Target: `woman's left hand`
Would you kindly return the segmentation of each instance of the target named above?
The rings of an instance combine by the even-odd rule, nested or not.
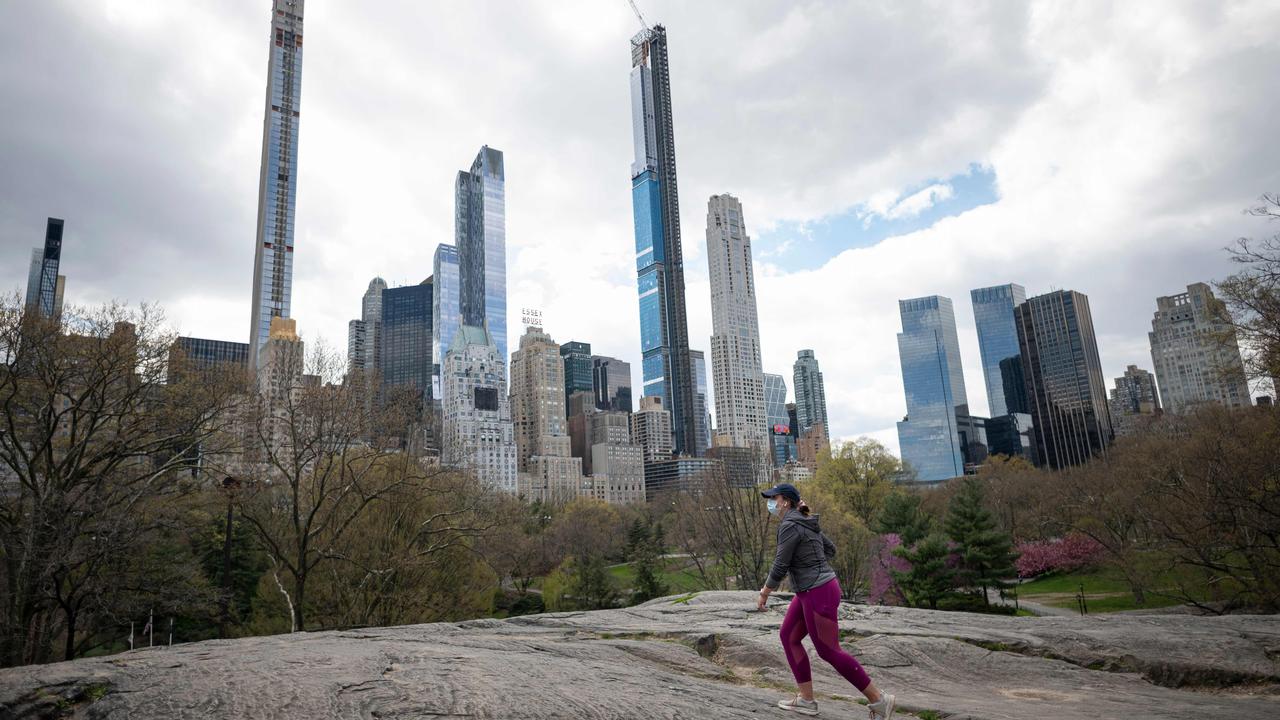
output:
[[[767,586],[761,588],[758,598],[757,607],[757,611],[763,611],[766,606],[768,597],[771,591]]]

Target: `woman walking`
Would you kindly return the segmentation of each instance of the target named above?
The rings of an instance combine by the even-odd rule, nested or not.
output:
[[[769,596],[789,573],[794,594],[781,627],[780,636],[790,668],[798,685],[798,693],[795,698],[778,702],[778,707],[807,715],[818,715],[817,704],[814,699],[810,666],[807,652],[801,642],[806,635],[810,637],[820,658],[830,664],[868,699],[871,720],[890,720],[895,708],[895,695],[880,693],[857,660],[843,650],[839,643],[838,612],[841,596],[839,583],[828,562],[835,554],[836,548],[820,529],[817,515],[811,516],[794,485],[783,483],[763,492],[770,513],[780,518],[776,556],[770,573],[758,599],[758,609],[764,610]]]

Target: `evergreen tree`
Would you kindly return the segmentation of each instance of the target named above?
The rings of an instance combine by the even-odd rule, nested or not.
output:
[[[569,586],[569,592],[573,597],[576,605],[583,609],[591,610],[611,608],[616,605],[618,593],[614,580],[606,567],[603,559],[598,554],[578,560],[574,565],[572,577]]]
[[[896,492],[886,497],[884,505],[877,517],[876,531],[881,534],[895,533],[899,536],[903,545],[912,546],[931,532],[933,518],[921,509],[921,497],[913,493]]]
[[[633,526],[628,557],[635,571],[635,581],[631,599],[634,605],[666,594],[668,589],[659,576],[661,566],[659,549],[655,539],[660,533],[660,526],[645,525],[638,522]]]
[[[958,579],[961,585],[981,588],[984,602],[989,605],[988,589],[1009,587],[1008,580],[1018,575],[1014,563],[1018,555],[1013,550],[1011,537],[999,529],[991,513],[984,505],[985,497],[982,481],[971,476],[963,479],[959,492],[950,501],[945,524],[946,535],[955,543],[959,559]]]
[[[944,536],[935,533],[923,538],[913,546],[900,546],[894,549],[894,554],[908,561],[912,567],[906,572],[892,571],[894,578],[910,603],[916,607],[928,607],[936,610],[939,601],[950,594],[954,587],[955,573],[948,563],[951,552]]]

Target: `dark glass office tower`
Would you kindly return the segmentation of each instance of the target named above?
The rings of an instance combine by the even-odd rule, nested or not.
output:
[[[631,173],[637,260],[637,275],[641,328],[643,396],[660,396],[664,407],[671,411],[675,452],[688,455],[697,454],[699,415],[695,410],[695,390],[688,340],[669,71],[665,28],[660,25],[642,31],[631,39],[632,58],[631,87],[635,159]]]
[[[561,345],[559,351],[564,367],[564,389],[566,409],[566,414],[568,414],[570,396],[577,392],[585,392],[591,395],[594,403],[594,365],[592,357],[590,344],[574,341],[570,341]]]
[[[1081,464],[1096,455],[1105,455],[1113,437],[1105,387],[1088,300],[1085,295],[1072,291],[1057,291],[1031,298],[1016,307],[1015,314],[1028,403],[1033,425],[1036,457],[1043,464],[1055,469]]]
[[[602,356],[593,356],[593,383],[595,395],[595,405],[597,409],[632,412],[632,385],[630,364],[612,357]]]
[[[25,301],[26,308],[34,308],[47,317],[57,317],[61,311],[63,286],[64,279],[59,273],[64,220],[51,217],[47,219],[45,240],[41,247],[33,249]]]
[[[304,0],[273,0],[272,28],[267,81],[258,207],[249,356],[250,366],[256,369],[259,352],[268,339],[271,319],[275,317],[290,317],[297,175],[298,128],[300,120],[300,99],[303,47],[303,22]]]
[[[430,394],[433,365],[432,352],[433,288],[432,279],[428,279],[417,285],[382,290],[381,327],[381,363],[383,387],[400,386],[412,386],[425,396]]]

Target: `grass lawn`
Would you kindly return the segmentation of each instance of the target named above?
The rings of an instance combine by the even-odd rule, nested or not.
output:
[[[1178,600],[1159,596],[1150,590],[1146,594],[1146,604],[1137,605],[1126,581],[1118,574],[1104,571],[1084,571],[1066,574],[1052,574],[1018,586],[1019,597],[1026,600],[1060,608],[1074,609],[1078,607],[1076,596],[1082,585],[1090,614],[1129,610],[1169,607],[1181,604]]]
[[[664,570],[661,574],[661,579],[667,587],[670,594],[685,593],[702,589],[699,580],[696,569],[688,558],[668,558],[664,560],[665,566]],[[634,586],[635,570],[631,563],[610,567],[608,571],[622,589],[630,589]]]
[[[1083,583],[1086,596],[1095,593],[1129,592],[1129,587],[1122,578],[1104,571],[1085,571],[1076,573],[1048,575],[1018,586],[1019,597],[1026,597],[1042,594],[1077,593]]]

